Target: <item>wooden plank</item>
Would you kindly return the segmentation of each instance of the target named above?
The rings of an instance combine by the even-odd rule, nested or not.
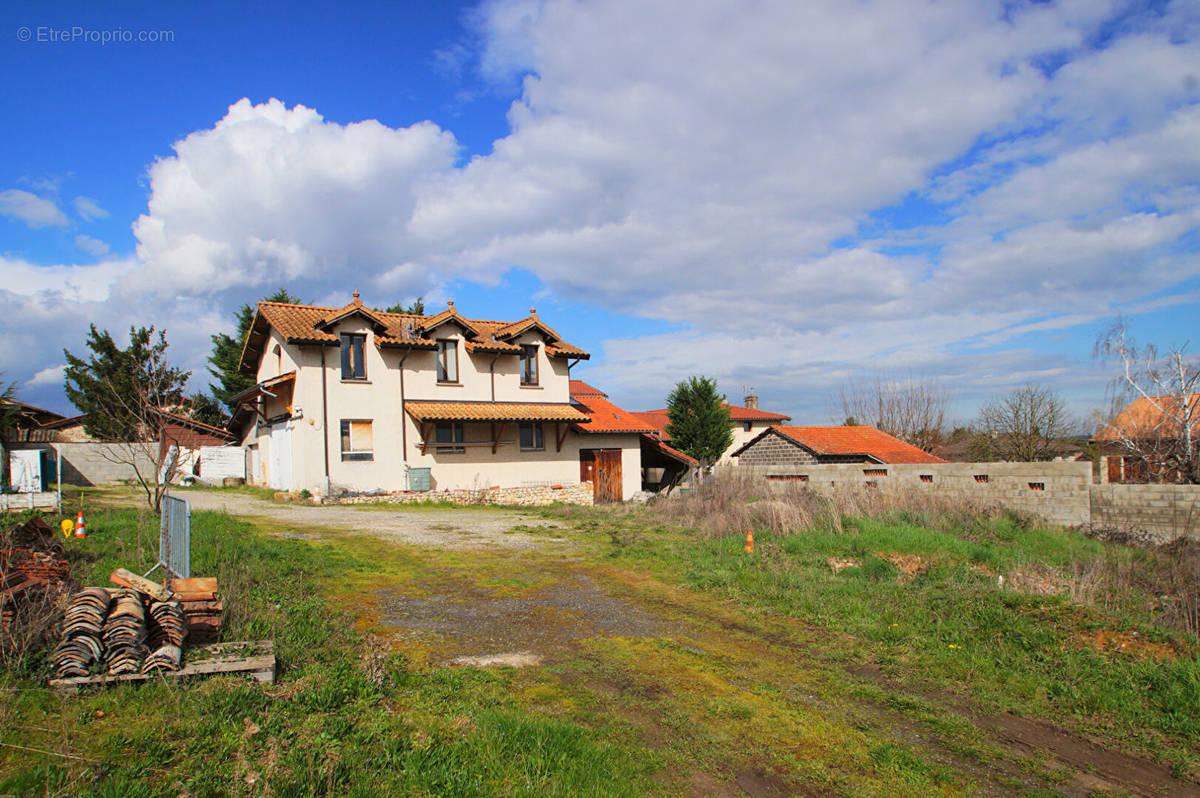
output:
[[[50,686],[59,689],[77,689],[84,686],[146,681],[158,677],[181,678],[191,676],[205,676],[224,673],[244,673],[263,683],[274,683],[276,666],[273,641],[265,641],[217,643],[206,646],[193,647],[188,653],[202,653],[210,655],[201,661],[186,665],[177,671],[163,671],[151,674],[125,674],[118,676],[101,675],[50,680]],[[251,656],[237,655],[249,648],[257,652]]]
[[[168,581],[168,587],[176,592],[181,594],[194,592],[211,593],[216,593],[218,589],[217,579],[214,577],[193,577],[189,578],[173,578]]]
[[[110,581],[116,584],[133,589],[161,601],[168,601],[174,599],[175,595],[172,591],[157,583],[133,573],[123,568],[117,568],[110,576]]]
[[[219,613],[223,611],[223,601],[190,601],[184,600],[182,608],[185,614]]]

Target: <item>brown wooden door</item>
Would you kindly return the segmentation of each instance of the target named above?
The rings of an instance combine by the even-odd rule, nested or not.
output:
[[[617,449],[596,450],[596,468],[597,478],[594,483],[595,487],[594,500],[599,503],[614,502],[621,502],[622,495],[621,451]]]
[[[1111,483],[1119,483],[1123,481],[1122,466],[1122,457],[1110,456],[1108,460],[1108,481]]]
[[[580,482],[592,482],[595,487],[595,454],[593,450],[581,450],[580,455]]]

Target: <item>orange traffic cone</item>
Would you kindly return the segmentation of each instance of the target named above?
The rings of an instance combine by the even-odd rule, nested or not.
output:
[[[745,551],[748,555],[754,553],[754,541],[752,529],[748,529],[746,534]]]
[[[87,538],[87,532],[83,514],[82,511],[79,510],[75,524],[74,535],[77,538]]]

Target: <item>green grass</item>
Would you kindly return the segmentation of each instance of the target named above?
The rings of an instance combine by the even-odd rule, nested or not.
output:
[[[63,699],[45,689],[46,651],[0,673],[0,692],[9,692],[0,711],[0,742],[85,758],[87,762],[0,746],[0,795],[49,791],[82,795],[260,795],[264,783],[277,795],[349,794],[516,795],[643,794],[651,765],[644,749],[601,741],[573,722],[529,713],[514,697],[513,672],[409,667],[401,655],[385,654],[371,676],[361,664],[363,641],[354,630],[355,610],[325,598],[326,587],[342,583],[347,573],[372,571],[378,564],[370,549],[266,537],[248,524],[219,513],[197,511],[192,515],[193,573],[218,576],[227,609],[225,639],[275,639],[282,682],[267,688],[231,676],[183,684],[163,682],[98,690]],[[68,543],[74,572],[82,584],[105,584],[115,566],[145,570],[152,561],[156,536],[144,510],[96,510],[89,515],[90,537]]]
[[[1000,587],[999,576],[1024,571],[1057,575],[1064,580],[1105,560],[1138,564],[1139,553],[1064,530],[1023,523],[1013,517],[969,522],[942,532],[918,526],[901,517],[880,520],[844,519],[845,532],[817,529],[784,536],[756,534],[757,552],[746,556],[742,537],[706,538],[680,531],[650,537],[636,532],[654,521],[634,514],[613,521],[630,530],[606,530],[612,541],[633,541],[614,546],[614,557],[734,602],[749,612],[785,614],[833,634],[826,652],[831,660],[876,662],[886,681],[919,694],[942,694],[985,711],[1009,711],[1046,719],[1136,750],[1188,772],[1200,768],[1200,646],[1195,637],[1155,625],[1151,597],[1130,587],[1104,595],[1103,607],[1075,605],[1059,595],[1036,595]],[[1135,633],[1138,640],[1161,648],[1122,652],[1097,649],[1086,642],[1095,632]],[[904,579],[888,555],[919,556],[923,571]],[[835,574],[830,558],[857,561]]]

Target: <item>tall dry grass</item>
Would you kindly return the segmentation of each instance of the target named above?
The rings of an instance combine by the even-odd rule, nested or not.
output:
[[[843,531],[845,518],[882,518],[903,515],[909,522],[939,530],[959,527],[968,522],[1012,517],[1025,524],[1030,521],[993,503],[942,496],[919,490],[902,491],[843,486],[817,490],[804,483],[768,482],[747,475],[734,473],[722,475],[705,482],[692,492],[662,498],[651,503],[651,510],[665,521],[694,528],[705,537],[744,535],[748,529],[784,534],[814,528]]]

